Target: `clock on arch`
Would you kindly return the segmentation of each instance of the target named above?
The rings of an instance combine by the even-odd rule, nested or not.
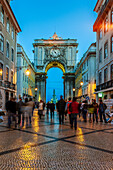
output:
[[[56,48],[52,48],[50,51],[50,55],[54,57],[58,57],[60,54],[60,50]]]

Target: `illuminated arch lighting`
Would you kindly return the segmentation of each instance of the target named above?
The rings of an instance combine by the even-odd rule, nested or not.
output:
[[[63,72],[64,73],[65,73],[65,69],[63,65],[61,63],[57,62],[54,61],[54,62],[49,63],[46,68],[45,71],[47,74],[47,71],[51,68],[55,67],[60,68]]]

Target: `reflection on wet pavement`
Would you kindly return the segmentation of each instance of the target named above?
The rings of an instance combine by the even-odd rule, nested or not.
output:
[[[4,122],[0,124],[0,170],[4,169],[8,170],[12,169],[13,170],[17,169],[18,170],[23,169],[50,170],[48,169],[63,170],[85,169],[92,170],[97,169],[101,170],[106,169],[113,169],[113,125],[108,125],[98,123],[98,124],[89,123],[85,123],[78,118],[78,127],[77,131],[70,129],[69,120],[66,120],[65,125],[59,125],[58,116],[56,112],[53,121],[46,114],[40,121],[36,110],[33,115],[32,122],[32,128],[27,128],[17,129],[13,128],[9,129],[6,128],[7,124],[6,116]]]

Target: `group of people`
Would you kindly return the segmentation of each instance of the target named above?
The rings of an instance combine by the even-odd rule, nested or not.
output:
[[[79,103],[77,102],[77,98],[75,97],[73,97],[73,101],[70,97],[66,103],[63,99],[61,95],[61,97],[57,104],[57,110],[59,114],[59,121],[60,125],[62,123],[63,125],[64,121],[64,116],[66,117],[68,113],[69,117],[69,120],[71,128],[73,128],[73,125],[76,131],[77,127],[77,115],[79,115],[79,117],[83,117],[84,122],[88,122],[87,121],[89,115],[89,122],[95,122],[95,119],[98,124],[98,120],[100,116],[100,122],[103,122],[103,119],[105,123],[111,122],[113,118],[113,115],[111,116],[107,114],[105,114],[105,109],[106,111],[107,107],[105,103],[103,103],[102,99],[99,100],[99,104],[97,104],[95,99],[92,99],[92,103],[90,104],[88,104],[87,100],[83,100],[85,101]],[[108,117],[108,122],[106,117],[106,116]]]
[[[10,128],[13,121],[14,121],[15,125],[15,129],[17,126],[17,125],[21,127],[23,127],[26,119],[26,127],[30,127],[31,125],[31,120],[33,115],[33,111],[35,107],[35,103],[32,100],[32,98],[28,99],[29,98],[25,98],[24,102],[21,97],[19,97],[19,101],[17,102],[16,103],[16,99],[12,97],[11,97],[9,101],[6,104],[6,108],[8,116],[8,127]]]
[[[78,103],[76,97],[73,97],[73,101],[70,97],[68,101],[66,101],[64,100],[62,95],[61,94],[60,99],[56,105],[56,109],[59,115],[59,124],[64,124],[64,119],[68,118],[67,117],[67,115],[69,115],[69,119],[70,127],[73,128],[73,125],[76,131],[77,127],[77,115],[79,115],[79,117],[83,117],[84,122],[87,122],[88,116],[89,114],[89,122],[98,122],[99,116],[100,118],[100,122],[103,122],[103,119],[105,123],[111,122],[113,118],[113,115],[111,116],[107,114],[105,114],[105,111],[107,107],[105,103],[104,104],[102,100],[99,100],[99,104],[97,104],[95,99],[93,99],[91,104],[88,104],[87,100],[84,100],[81,104],[81,102]],[[14,97],[13,99],[12,96],[9,101],[6,104],[6,108],[8,115],[8,127],[10,128],[13,120],[15,123],[15,127],[19,126],[22,127],[23,127],[25,123],[27,128],[28,127],[31,127],[31,123],[33,114],[33,109],[34,111],[35,105],[38,109],[38,113],[40,120],[42,117],[43,114],[44,116],[44,111],[46,111],[47,115],[50,113],[51,119],[54,117],[55,104],[52,102],[50,103],[49,101],[46,105],[41,99],[40,102],[34,103],[32,100],[32,98],[25,98],[24,102],[21,97],[19,97],[19,101],[17,103]],[[108,116],[108,120],[107,122],[106,115]],[[46,110],[45,108],[46,106]],[[26,123],[25,122],[26,119]]]

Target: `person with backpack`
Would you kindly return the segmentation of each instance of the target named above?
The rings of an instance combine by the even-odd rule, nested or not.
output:
[[[72,103],[70,103],[69,109],[71,113],[71,127],[73,130],[73,124],[74,122],[74,127],[76,131],[77,129],[77,114],[79,114],[79,104],[80,103],[76,102],[76,97],[73,97],[73,99]]]
[[[100,100],[99,109],[100,118],[100,122],[103,122],[102,116],[104,118],[104,122],[107,123],[106,116],[105,115],[105,111],[107,107],[105,103],[104,104],[102,100]]]

